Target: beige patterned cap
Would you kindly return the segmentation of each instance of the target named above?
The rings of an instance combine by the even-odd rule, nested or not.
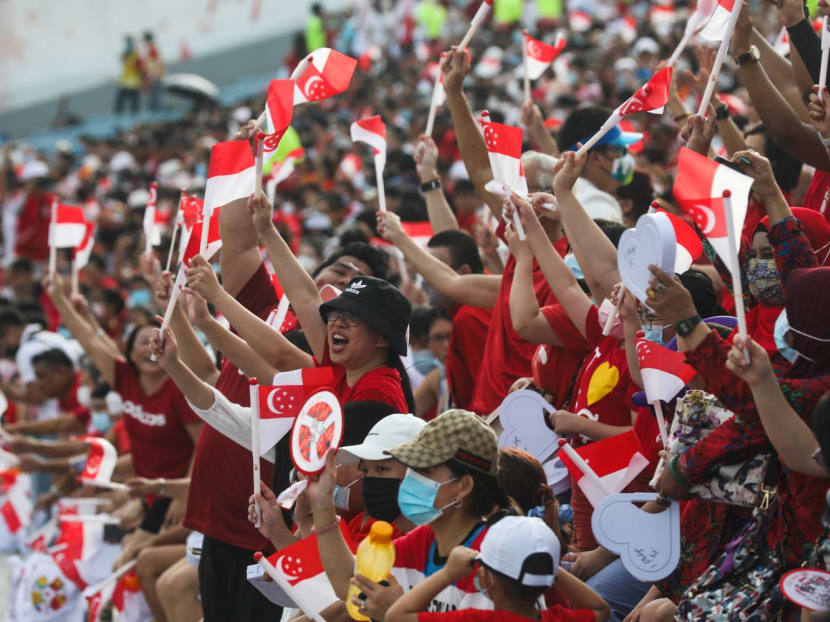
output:
[[[498,439],[492,428],[474,413],[460,409],[453,409],[445,412],[426,424],[415,438],[385,452],[411,468],[428,468],[442,464],[452,459],[486,474],[495,475],[497,471],[498,449]]]

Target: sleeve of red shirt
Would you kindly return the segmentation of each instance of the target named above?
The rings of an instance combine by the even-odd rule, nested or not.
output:
[[[586,317],[585,330],[586,339],[590,347],[596,346],[603,337],[602,332],[603,327],[600,325],[598,317],[598,307],[593,304]]]
[[[129,453],[131,450],[130,440],[126,429],[126,425],[122,417],[113,426],[112,430],[117,440],[119,455],[123,455]]]
[[[89,408],[81,407],[76,408],[71,411],[72,416],[85,426],[85,427],[89,425],[90,420],[91,416]]]
[[[573,323],[565,310],[560,304],[542,306],[541,311],[548,323],[567,349],[584,351],[588,349],[589,345],[585,339]]]

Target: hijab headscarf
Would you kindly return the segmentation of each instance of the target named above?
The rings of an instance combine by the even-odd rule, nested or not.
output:
[[[830,373],[830,301],[830,267],[818,267],[793,270],[787,281],[785,293],[785,306],[792,336],[792,346],[800,355],[787,374],[790,378],[808,378]]]

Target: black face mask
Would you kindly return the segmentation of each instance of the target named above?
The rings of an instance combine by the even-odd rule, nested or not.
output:
[[[362,481],[362,492],[365,510],[373,519],[394,522],[401,514],[397,499],[400,480],[396,478],[364,477]]]

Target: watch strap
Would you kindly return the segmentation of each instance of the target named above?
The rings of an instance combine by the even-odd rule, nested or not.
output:
[[[730,113],[728,105],[722,102],[716,109],[715,116],[717,120],[725,120],[730,117]]]
[[[425,193],[436,189],[441,188],[442,184],[439,178],[436,178],[429,181],[425,182],[420,185],[420,189],[422,193]]]
[[[675,330],[678,336],[685,337],[692,333],[697,326],[702,320],[700,316],[696,315],[689,318],[684,319],[677,323],[675,327]]]

